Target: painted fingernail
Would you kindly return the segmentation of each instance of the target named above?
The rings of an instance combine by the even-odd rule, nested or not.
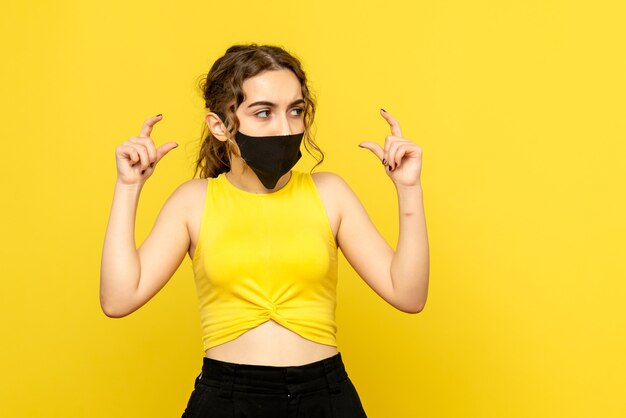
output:
[[[392,171],[391,165],[388,166],[388,171]]]
[[[161,114],[157,114],[156,117],[160,117],[163,115]]]
[[[383,165],[387,165],[387,160],[385,159],[383,159],[382,162]]]
[[[387,113],[385,109],[381,108],[382,111],[386,113]]]

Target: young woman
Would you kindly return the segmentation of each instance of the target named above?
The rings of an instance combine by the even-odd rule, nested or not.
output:
[[[300,145],[324,158],[310,134],[315,108],[300,61],[279,47],[252,45],[231,46],[213,65],[202,85],[207,111],[207,133],[202,143],[197,165],[201,177],[183,183],[165,203],[150,234],[137,250],[134,241],[134,222],[140,191],[160,160],[178,144],[170,142],[156,147],[150,136],[155,125],[163,119],[160,114],[145,121],[138,137],[132,137],[115,149],[118,175],[102,256],[100,298],[103,311],[110,317],[124,317],[141,307],[167,283],[187,253],[192,260],[200,308],[205,358],[183,417],[365,417],[359,397],[346,372],[335,342],[335,293],[337,277],[337,248],[341,249],[349,263],[375,292],[402,312],[415,313],[422,311],[428,294],[429,253],[420,179],[421,147],[403,137],[398,122],[382,108],[380,114],[389,123],[391,132],[383,146],[367,141],[359,145],[372,151],[398,191],[400,226],[398,244],[394,252],[374,227],[357,197],[340,177],[329,172],[305,173],[291,170],[301,156]]]

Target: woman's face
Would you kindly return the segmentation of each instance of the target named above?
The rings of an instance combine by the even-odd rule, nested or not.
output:
[[[236,113],[240,123],[238,131],[250,136],[270,136],[295,134],[304,132],[304,103],[300,82],[293,72],[287,69],[266,71],[245,80],[242,86],[245,99],[238,108]]]

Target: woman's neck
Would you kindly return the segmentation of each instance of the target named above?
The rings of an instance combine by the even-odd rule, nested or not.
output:
[[[227,178],[235,187],[251,193],[264,194],[271,193],[279,190],[285,186],[289,181],[291,177],[291,171],[283,175],[278,181],[273,189],[269,189],[264,186],[251,168],[246,166],[239,158],[235,157],[231,159],[231,170],[225,174]]]

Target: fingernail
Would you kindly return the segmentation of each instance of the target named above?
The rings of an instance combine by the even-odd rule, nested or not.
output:
[[[392,171],[391,165],[390,165],[386,168],[388,168],[388,171]]]
[[[383,165],[387,165],[387,160],[385,159],[383,159],[382,162]]]
[[[385,109],[381,108],[382,111],[386,113],[387,113]]]
[[[157,114],[156,117],[160,117],[163,115],[161,114]]]

